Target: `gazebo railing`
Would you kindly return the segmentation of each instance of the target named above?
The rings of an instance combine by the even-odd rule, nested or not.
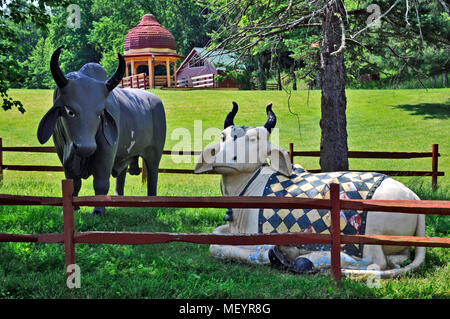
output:
[[[121,88],[128,88],[147,89],[151,88],[150,83],[150,77],[145,73],[138,74],[126,77],[123,78],[120,85]],[[167,78],[166,74],[161,76],[154,76],[155,87],[167,86]],[[174,86],[175,82],[175,77],[170,75],[171,86]]]

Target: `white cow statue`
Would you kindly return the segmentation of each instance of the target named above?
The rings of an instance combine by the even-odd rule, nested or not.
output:
[[[222,175],[221,188],[223,196],[279,196],[317,198],[329,198],[329,186],[331,182],[339,182],[341,190],[341,198],[389,200],[420,200],[417,195],[401,183],[383,174],[362,172],[337,172],[313,174],[306,171],[299,165],[292,165],[289,155],[285,150],[269,143],[269,136],[277,121],[270,103],[266,109],[268,119],[264,127],[255,127],[235,126],[233,122],[239,106],[233,101],[233,109],[226,117],[220,143],[204,148],[195,169],[196,173],[214,172]],[[330,233],[330,214],[329,210],[310,209],[228,209],[224,220],[230,222],[215,229],[214,234],[306,232]],[[317,244],[279,246],[269,245],[238,246],[228,245],[210,245],[210,253],[215,257],[252,263],[272,264],[296,272],[309,272],[329,268],[331,259],[329,245]],[[425,247],[417,247],[414,252],[414,261],[402,267],[410,257],[410,248],[402,246],[356,245],[342,245],[341,262],[342,274],[360,276],[374,275],[380,278],[391,278],[415,269],[425,261]],[[340,214],[341,232],[345,234],[366,234],[412,236],[425,236],[425,220],[424,215],[342,210]]]

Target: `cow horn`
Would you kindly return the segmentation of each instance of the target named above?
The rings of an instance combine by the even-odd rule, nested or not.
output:
[[[273,111],[272,110],[272,103],[271,103],[266,106],[266,111],[268,118],[268,119],[264,126],[268,131],[270,133],[275,126],[276,124],[276,117]]]
[[[235,116],[238,111],[238,104],[235,102],[231,102],[233,103],[233,107],[232,111],[229,112],[225,120],[224,125],[224,129],[225,129],[230,126],[232,126],[234,125],[233,121]]]
[[[56,49],[53,53],[51,57],[50,65],[50,69],[54,80],[59,88],[61,89],[65,87],[67,85],[68,81],[61,70],[59,66],[59,58],[61,51],[64,47],[65,46],[60,46],[60,47]]]
[[[119,64],[115,72],[106,82],[106,86],[108,90],[108,91],[112,91],[121,81],[125,72],[126,68],[126,64],[124,58],[121,54],[118,53]]]

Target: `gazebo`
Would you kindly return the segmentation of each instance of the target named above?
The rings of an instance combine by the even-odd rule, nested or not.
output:
[[[165,87],[177,87],[176,68],[176,61],[184,57],[176,53],[176,42],[174,37],[167,29],[163,28],[153,14],[145,14],[139,24],[128,32],[125,38],[124,45],[124,57],[127,65],[126,70],[126,76],[122,81],[122,87],[144,88]]]

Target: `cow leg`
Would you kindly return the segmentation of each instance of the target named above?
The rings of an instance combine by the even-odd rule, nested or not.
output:
[[[124,169],[123,171],[119,173],[116,179],[115,195],[118,196],[123,196],[124,194],[124,189],[125,181],[126,177],[127,169]]]
[[[82,184],[81,179],[80,177],[76,177],[78,178],[73,178],[74,192],[73,196],[78,196]],[[74,210],[78,210],[81,208],[78,206],[74,206]]]
[[[382,270],[386,269],[387,263],[387,261],[381,245],[365,245],[363,252],[363,256],[366,260],[370,260],[373,264],[377,265],[376,268]]]
[[[148,196],[156,196],[157,192],[158,170],[159,165],[161,157],[162,154],[159,153],[152,149],[148,149],[144,157],[144,161],[147,169],[147,188]]]
[[[109,174],[94,174],[94,179],[93,184],[96,196],[99,195],[107,195],[107,194],[109,190],[110,183],[109,178]],[[96,215],[100,215],[105,213],[106,211],[105,207],[95,207],[92,212],[92,214]]]

